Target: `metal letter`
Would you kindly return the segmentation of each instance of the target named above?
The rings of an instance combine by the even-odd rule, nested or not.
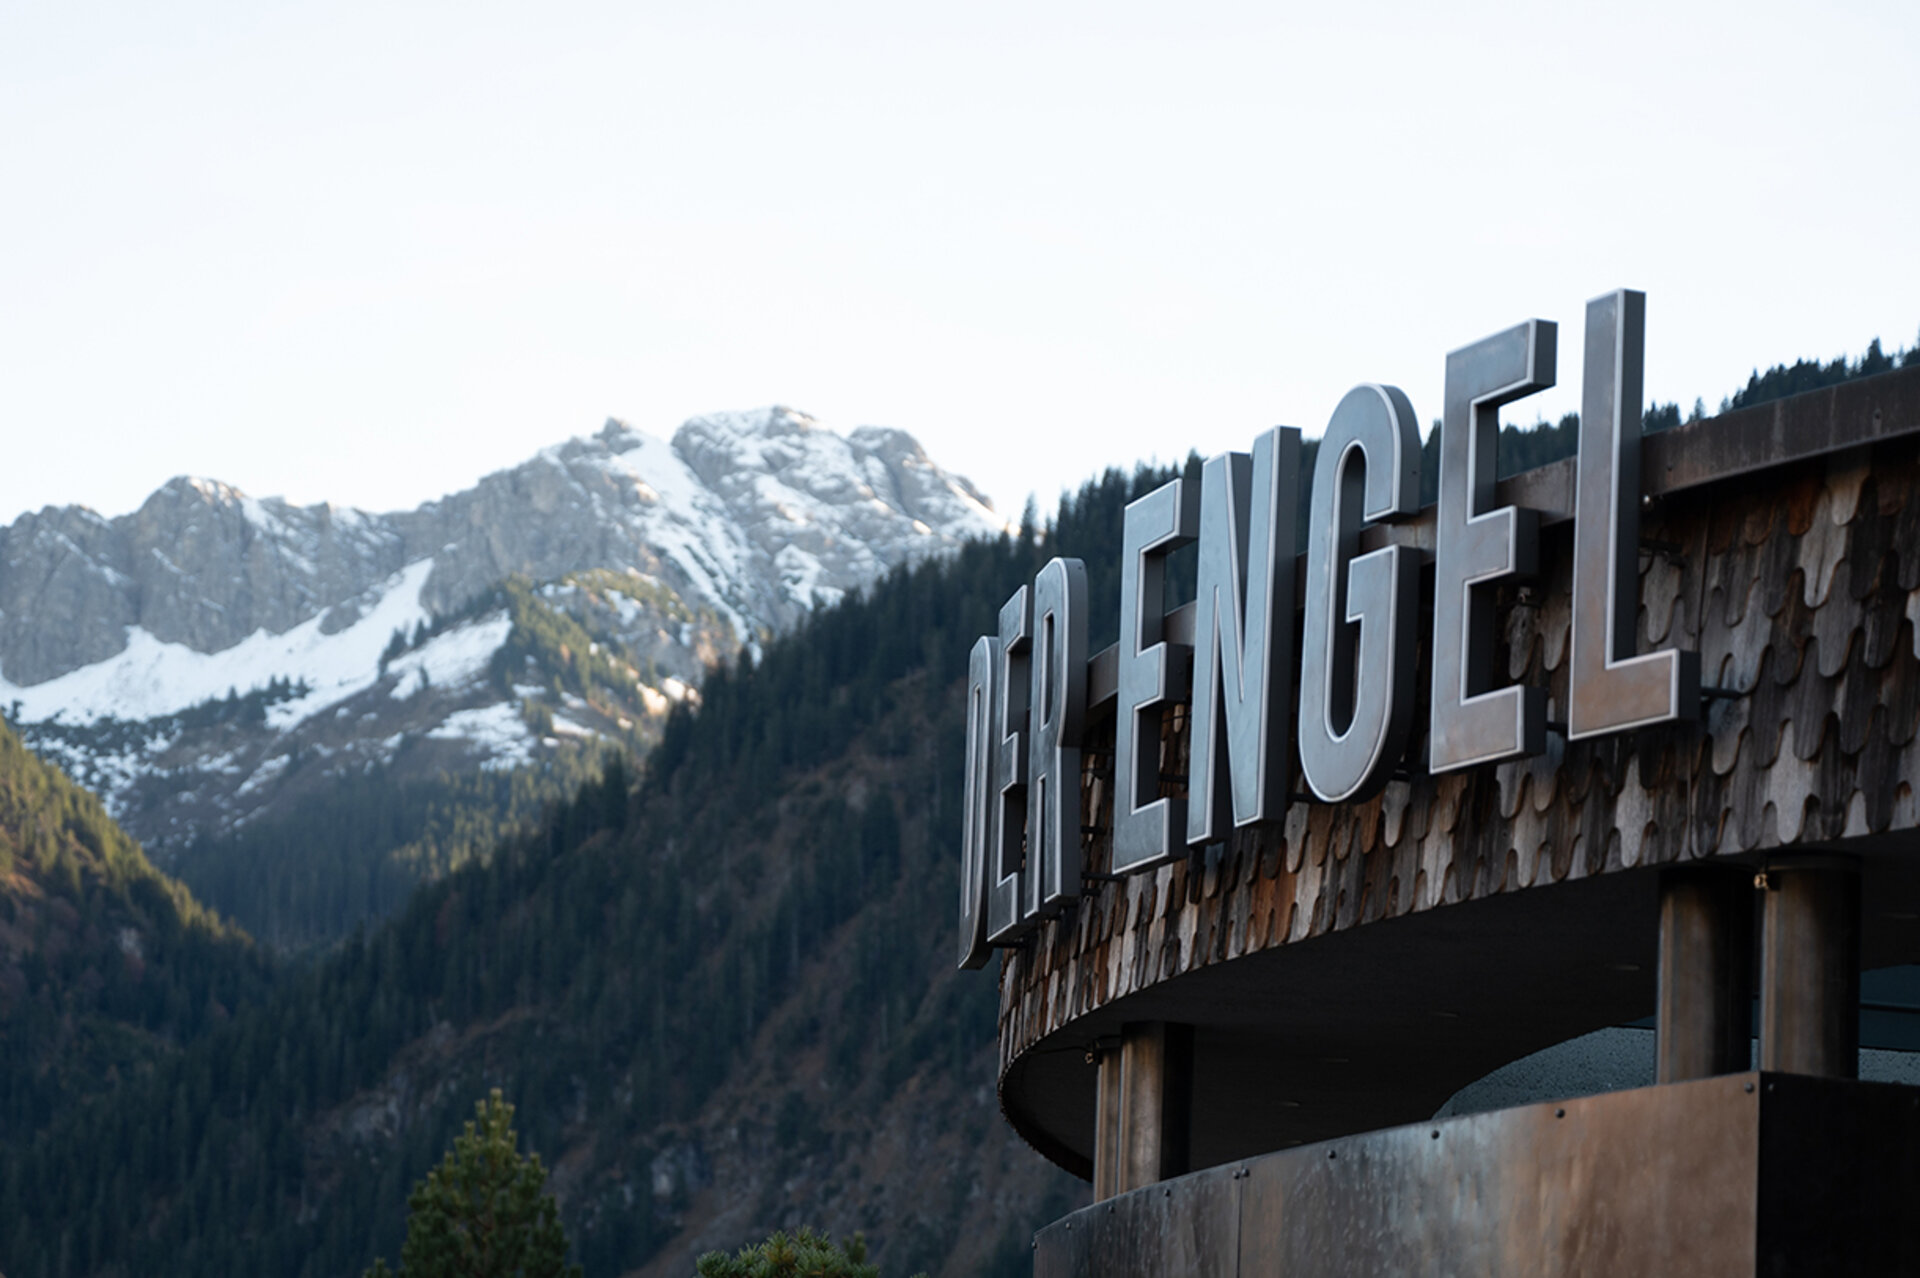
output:
[[[1169,861],[1181,850],[1178,832],[1184,824],[1184,799],[1157,798],[1161,764],[1161,721],[1165,706],[1187,680],[1193,650],[1163,641],[1165,555],[1193,541],[1198,529],[1198,485],[1183,478],[1169,482],[1125,507],[1123,526],[1112,871],[1119,873],[1140,870]]]
[[[1337,406],[1321,442],[1312,485],[1298,737],[1302,772],[1313,793],[1330,804],[1365,798],[1386,784],[1393,763],[1404,753],[1412,713],[1414,649],[1419,563],[1416,550],[1394,545],[1356,556],[1361,525],[1417,512],[1419,488],[1419,443],[1410,402],[1398,388],[1368,384],[1352,389]]]
[[[1031,669],[1032,751],[1029,759],[1026,912],[1029,917],[1055,913],[1064,902],[1079,895],[1082,848],[1080,821],[1081,742],[1086,694],[1086,573],[1081,560],[1056,558],[1043,567],[1034,582],[1033,622],[1037,647]]]
[[[1577,739],[1677,720],[1692,720],[1699,714],[1699,653],[1670,650],[1635,656],[1639,585],[1638,560],[1645,298],[1639,291],[1621,290],[1588,302],[1582,411],[1579,439],[1568,717],[1568,737]]]
[[[992,845],[991,831],[998,793],[993,784],[994,715],[1000,650],[998,638],[981,635],[970,653],[966,713],[967,730],[963,798],[959,917],[960,931],[958,960],[960,969],[976,969],[984,965],[991,951],[987,941],[988,856]]]
[[[1032,622],[1029,587],[1022,586],[1002,606],[992,715],[993,732],[990,831],[988,850],[988,943],[1005,945],[1014,943],[1031,928],[1025,912],[1025,886],[1029,711],[1029,675]]]
[[[1228,453],[1210,460],[1203,469],[1186,839],[1194,847],[1225,838],[1229,828],[1280,818],[1287,808],[1290,737],[1288,718],[1293,650],[1293,611],[1300,432],[1277,427],[1256,438],[1250,465],[1246,454]]]
[[[1555,384],[1557,328],[1548,321],[1532,320],[1450,353],[1447,360],[1437,508],[1429,766],[1435,773],[1543,752],[1547,693],[1542,687],[1494,686],[1493,602],[1484,587],[1507,577],[1533,575],[1537,570],[1538,513],[1517,507],[1490,508],[1494,493],[1500,406]]]

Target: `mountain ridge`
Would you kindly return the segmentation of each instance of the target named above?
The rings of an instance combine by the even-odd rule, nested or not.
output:
[[[0,530],[0,706],[33,748],[100,793],[112,814],[164,861],[198,836],[221,836],[287,807],[320,782],[392,767],[415,780],[477,768],[541,768],[556,748],[606,739],[644,752],[673,704],[694,694],[705,672],[900,566],[941,554],[1004,525],[969,482],[942,469],[906,431],[866,426],[843,435],[788,407],[691,417],[667,440],[615,419],[413,510],[374,514],[348,507],[257,498],[218,480],[175,477],[130,514],[110,519],[80,507],[47,507]]]
[[[296,506],[278,497],[256,498],[218,480],[181,475],[164,483],[130,514],[109,518],[82,506],[44,507],[0,528],[0,680],[16,694],[123,652],[130,627],[205,654],[226,650],[260,630],[276,636],[319,616],[327,635],[351,625],[363,594],[422,559],[434,561],[419,598],[426,612],[447,612],[514,572],[544,581],[620,559],[729,616],[743,640],[788,625],[813,604],[812,589],[836,598],[887,568],[1003,526],[987,501],[963,478],[940,469],[906,431],[864,426],[843,437],[793,409],[776,407],[690,418],[668,442],[612,418],[595,435],[573,437],[463,489],[405,511],[374,513],[330,503]]]

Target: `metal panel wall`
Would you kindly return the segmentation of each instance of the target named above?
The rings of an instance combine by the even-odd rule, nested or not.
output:
[[[1212,1169],[1096,1204],[1042,1230],[1036,1240],[1035,1278],[1224,1278],[1308,1274],[1321,1278],[1382,1278],[1426,1274],[1521,1274],[1552,1278],[1684,1273],[1693,1278],[1825,1273],[1884,1275],[1920,1273],[1920,1214],[1907,1210],[1920,1192],[1920,1091],[1903,1087],[1745,1073],[1515,1109],[1351,1137]]]

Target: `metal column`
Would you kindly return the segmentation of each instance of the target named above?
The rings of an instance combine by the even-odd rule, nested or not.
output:
[[[1740,869],[1700,866],[1671,870],[1662,875],[1656,1024],[1657,1081],[1662,1084],[1745,1070],[1749,1068],[1754,904],[1750,874]]]
[[[1113,1197],[1121,1190],[1120,1156],[1122,1147],[1120,1116],[1122,1091],[1123,1053],[1118,1042],[1096,1047],[1093,1051],[1097,1071],[1095,1148],[1094,1152],[1093,1197],[1096,1202]]]
[[[1188,1171],[1192,1087],[1193,1027],[1163,1022],[1137,1022],[1124,1025],[1118,1042],[1099,1050],[1094,1163],[1094,1197],[1096,1202]]]
[[[1857,1073],[1860,960],[1860,885],[1856,865],[1845,857],[1808,857],[1770,864],[1757,881],[1764,883],[1759,1064],[1763,1070],[1853,1079]]]

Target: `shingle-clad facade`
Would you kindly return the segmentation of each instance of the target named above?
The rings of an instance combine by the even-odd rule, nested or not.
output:
[[[1088,1170],[1093,1070],[1075,1078],[1060,1061],[1094,1056],[1120,1021],[1151,1018],[1245,1026],[1249,992],[1325,972],[1338,937],[1340,961],[1421,978],[1405,947],[1429,944],[1407,921],[1470,905],[1475,926],[1538,930],[1507,965],[1557,953],[1568,971],[1602,955],[1597,945],[1565,938],[1567,914],[1528,906],[1559,894],[1629,938],[1608,964],[1627,984],[1592,996],[1590,1016],[1561,1005],[1542,1018],[1575,1032],[1651,1011],[1651,884],[1659,867],[1722,861],[1764,870],[1769,860],[1812,849],[1861,857],[1867,890],[1862,961],[1869,967],[1920,961],[1920,895],[1904,898],[1920,862],[1920,368],[1686,425],[1644,441],[1640,649],[1697,649],[1708,691],[1699,723],[1570,743],[1550,733],[1546,754],[1522,762],[1425,776],[1419,732],[1404,771],[1372,800],[1347,806],[1294,801],[1283,823],[1249,829],[1160,870],[1108,878],[1114,705],[1095,658],[1081,797],[1088,877],[1081,898],[1002,959],[1000,1033],[1003,1107],[1041,1151],[1082,1174]],[[1506,677],[1550,689],[1549,720],[1564,719],[1571,611],[1571,460],[1501,482],[1500,500],[1542,510],[1541,576],[1529,587],[1501,589],[1496,609]],[[1560,994],[1515,979],[1481,994],[1470,982],[1427,1022],[1390,999],[1370,1030],[1390,1038],[1401,1020],[1410,1057],[1430,1036],[1445,1059],[1451,1018],[1526,1018],[1530,1005],[1600,992],[1603,976]],[[1175,793],[1185,772],[1185,708],[1175,706],[1163,723],[1162,792]],[[1431,549],[1431,509],[1424,519],[1371,534]],[[1615,875],[1648,891],[1570,893],[1573,885]],[[1282,1041],[1292,1014],[1276,1003],[1265,1031]],[[1312,1111],[1316,1085],[1301,1084],[1300,1113]]]

